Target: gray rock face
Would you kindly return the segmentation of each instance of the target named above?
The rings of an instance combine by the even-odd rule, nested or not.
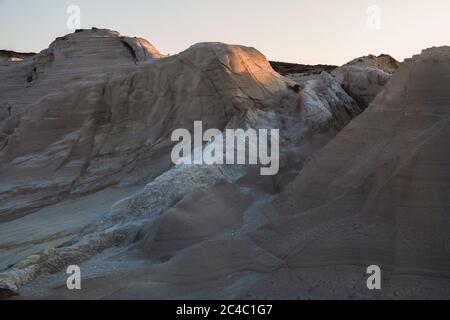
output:
[[[163,58],[152,45],[143,39],[121,37],[118,33],[106,30],[87,30],[58,39],[52,45],[28,62],[6,68],[2,74],[8,81],[2,83],[3,87],[0,105],[8,108],[0,127],[0,178],[3,182],[0,191],[0,220],[10,220],[61,200],[69,196],[87,194],[117,184],[126,185],[150,181],[172,166],[168,158],[172,144],[170,140],[171,132],[178,128],[192,129],[194,120],[202,120],[206,128],[222,129],[231,121],[241,118],[250,112],[257,113],[277,108],[285,99],[295,119],[302,97],[287,88],[293,85],[273,70],[263,55],[253,49],[216,43],[195,45],[179,55]],[[315,122],[327,126],[332,120],[340,128],[359,112],[358,108],[338,86],[329,91],[330,99],[321,110],[313,108],[308,109]],[[23,71],[33,69],[33,80],[24,86]],[[306,98],[321,104],[321,98],[305,90]],[[326,83],[316,93],[327,90],[331,80],[323,78]]]
[[[26,297],[110,299],[189,298],[281,299],[285,298],[386,299],[448,298],[450,294],[450,222],[448,211],[450,195],[448,186],[450,153],[445,146],[450,136],[449,116],[450,84],[450,47],[429,49],[404,62],[388,84],[365,112],[350,123],[327,145],[312,156],[292,183],[279,194],[270,191],[271,181],[264,181],[250,173],[240,179],[202,188],[188,194],[163,214],[134,227],[138,230],[126,246],[107,251],[81,265],[89,278],[83,282],[83,293],[74,295],[64,289],[41,289],[54,288],[65,279],[62,273],[39,279],[19,291]],[[147,210],[155,190],[150,184],[144,192],[121,204],[117,209],[131,214],[141,207]],[[368,265],[379,265],[382,269],[382,291],[369,291],[366,286]],[[54,263],[64,261],[61,253],[53,252],[47,256]],[[128,234],[122,228],[122,238]],[[73,247],[64,253],[74,253]],[[24,268],[14,271],[17,276]],[[25,266],[35,265],[28,261]]]
[[[8,113],[1,123],[0,179],[2,183],[0,194],[0,218],[10,219],[55,202],[68,195],[88,193],[114,184],[147,181],[168,169],[170,162],[167,157],[170,146],[170,133],[177,128],[192,128],[194,120],[204,120],[205,126],[222,129],[234,115],[244,113],[275,92],[286,89],[285,81],[271,69],[266,60],[255,50],[218,44],[197,45],[177,56],[158,60],[153,50],[143,50],[151,45],[135,38],[124,41],[117,33],[101,30],[78,32],[58,40],[32,60],[35,65],[39,63],[38,72],[30,87],[17,85],[17,74],[29,67],[29,63],[5,70],[1,75],[13,80],[3,83],[1,105],[8,106]],[[133,56],[129,50],[145,43]],[[136,65],[142,59],[150,59],[151,63]]]
[[[288,265],[297,265],[300,269],[310,261],[319,266],[316,272],[329,266],[343,265],[349,262],[353,265],[378,264],[385,269],[385,285],[383,297],[418,298],[449,298],[450,284],[448,280],[450,259],[448,206],[450,197],[448,185],[450,153],[444,146],[449,137],[450,47],[428,49],[403,63],[385,88],[364,113],[353,121],[307,165],[288,190],[275,201],[274,206],[278,216],[287,221],[297,220],[299,226],[309,220],[310,230],[325,221],[343,224],[308,244],[308,248],[297,253],[291,259]],[[277,225],[277,237],[270,240],[278,243],[283,238],[288,239],[281,223]],[[341,282],[351,281],[351,273],[345,270]],[[361,287],[360,296],[370,296]]]
[[[118,32],[100,29],[91,30],[84,30],[56,39],[49,48],[19,63],[0,64],[0,120],[21,114],[28,106],[36,104],[39,100],[48,95],[61,91],[64,87],[73,83],[102,77],[115,71],[124,70],[134,67],[136,62],[152,61],[163,56],[150,44],[146,41],[135,38],[122,37]]]
[[[381,91],[398,67],[400,63],[388,55],[381,55],[377,57],[373,55],[367,56],[355,59],[348,63],[334,70],[332,74],[338,81],[346,91],[358,104],[362,110],[366,109],[373,100]]]
[[[0,152],[1,172],[0,217],[3,221],[16,220],[6,225],[9,229],[6,240],[13,244],[19,261],[25,252],[38,254],[24,260],[0,276],[0,287],[15,289],[27,283],[43,272],[60,270],[69,262],[79,263],[115,245],[125,248],[138,236],[142,227],[153,222],[179,202],[201,190],[225,183],[234,184],[240,181],[244,189],[231,190],[229,195],[235,195],[246,189],[255,190],[257,197],[267,198],[283,189],[295,176],[314,151],[320,148],[361,111],[333,77],[326,73],[299,85],[276,73],[263,55],[253,48],[215,43],[200,43],[175,56],[161,57],[149,43],[141,39],[120,37],[117,33],[104,30],[91,30],[76,33],[57,40],[52,46],[35,57],[33,61],[47,61],[48,68],[25,93],[39,96],[33,103],[30,95],[20,100],[17,92],[2,100],[21,105],[16,114],[8,115],[1,123],[3,145]],[[280,129],[281,160],[282,170],[278,177],[262,180],[252,175],[250,167],[234,166],[173,166],[169,158],[173,144],[170,140],[171,131],[180,128],[192,130],[195,120],[202,120],[205,129],[244,128]],[[113,186],[123,187],[143,183],[148,184],[143,190],[113,205],[111,209],[88,226],[75,218],[70,226],[61,222],[47,229],[39,223],[39,251],[24,250],[20,241],[11,238],[11,234],[26,237],[23,230],[34,230],[26,224],[44,215],[48,219],[63,210],[65,216],[81,214],[76,205],[94,204],[97,191]],[[29,64],[21,64],[3,74],[14,80]],[[30,217],[19,218],[54,203],[59,205],[42,209]],[[68,234],[64,228],[84,230],[76,235]],[[47,242],[52,246],[65,245],[59,248],[41,251]],[[60,201],[67,198],[74,200],[69,206]],[[97,55],[93,43],[102,44]],[[44,90],[44,83],[56,85]],[[248,201],[244,206],[237,205],[236,210],[248,206]],[[66,236],[56,237],[57,230]],[[10,262],[11,257],[7,249],[5,253]],[[104,202],[104,194],[97,200]],[[76,202],[87,197],[88,201]]]
[[[357,103],[361,110],[365,110],[386,84],[399,66],[399,62],[387,54],[378,56],[370,55],[355,59],[340,67],[335,66],[317,65],[303,65],[275,62],[271,62],[273,68],[293,81],[301,84],[307,81],[317,79],[322,72],[328,72],[337,80],[342,87]]]
[[[200,43],[175,56],[165,57],[144,39],[123,37],[115,32],[97,29],[77,32],[57,40],[46,50],[28,60],[0,65],[0,105],[3,111],[0,121],[0,266],[15,265],[0,274],[0,295],[16,292],[27,298],[191,298],[340,298],[448,298],[450,294],[450,267],[449,170],[450,153],[445,146],[449,138],[450,47],[428,49],[398,66],[389,56],[359,58],[329,74],[324,72],[296,83],[276,73],[262,54],[252,48],[215,43]],[[280,173],[274,177],[262,177],[254,167],[217,165],[173,166],[169,158],[172,145],[169,137],[175,128],[191,129],[195,120],[202,120],[205,128],[280,128]],[[73,294],[62,288],[66,279],[65,268],[72,263],[81,264],[84,276],[82,293]],[[379,264],[383,272],[383,291],[376,292],[366,290],[366,267]],[[129,193],[119,188],[145,184]],[[363,106],[372,101],[363,114],[351,95]]]

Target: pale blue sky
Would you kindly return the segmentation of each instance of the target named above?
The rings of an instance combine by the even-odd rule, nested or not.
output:
[[[196,42],[215,41],[252,46],[258,49],[270,59],[293,62],[342,64],[360,55],[388,53],[401,60],[431,46],[450,44],[450,0],[442,0],[280,0],[126,0],[0,0],[0,48],[22,51],[39,51],[47,47],[55,37],[69,33],[66,24],[67,17],[66,10],[71,3],[81,7],[82,28],[89,28],[93,26],[114,29],[124,35],[145,37],[162,52],[174,54],[183,50]],[[371,30],[366,26],[368,6],[374,4],[381,8],[381,30]]]

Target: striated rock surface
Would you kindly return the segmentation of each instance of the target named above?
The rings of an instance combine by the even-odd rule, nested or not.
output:
[[[25,297],[109,299],[132,298],[140,299],[163,298],[305,299],[310,298],[360,299],[448,298],[450,294],[450,219],[448,214],[450,194],[448,189],[450,152],[445,146],[449,138],[450,62],[450,47],[428,49],[403,63],[387,85],[363,114],[355,119],[322,149],[313,155],[293,181],[279,195],[272,187],[274,182],[248,172],[241,178],[202,188],[188,194],[163,214],[136,226],[137,233],[123,246],[105,251],[81,265],[86,275],[82,293],[71,293],[57,286],[65,281],[64,273],[39,278],[19,291]],[[152,210],[148,205],[154,189],[149,185],[144,192],[119,205],[118,209],[124,213]],[[383,291],[368,291],[366,285],[368,265],[379,265],[383,271]]]
[[[323,298],[346,299],[446,298],[450,296],[449,170],[450,152],[444,147],[449,138],[450,47],[428,49],[399,65],[389,55],[360,57],[331,73],[322,72],[295,82],[276,73],[263,55],[253,48],[217,43],[200,43],[173,57],[164,57],[145,39],[123,37],[111,30],[84,30],[56,40],[48,49],[24,61],[1,64],[0,103],[4,111],[0,123],[0,270],[0,296],[21,295],[15,298],[156,299],[161,298],[292,299]],[[260,177],[259,167],[218,165],[173,165],[170,160],[172,130],[180,128],[192,129],[195,120],[202,120],[205,128],[280,129],[280,172],[277,176]],[[75,293],[65,290],[66,266],[79,263],[83,271],[83,291]],[[383,291],[367,291],[367,266],[379,265],[383,272]],[[24,84],[20,82],[37,66],[40,71]],[[361,115],[359,106],[371,105]]]
[[[104,30],[89,30],[75,33],[58,40],[70,48],[70,55],[84,61],[72,63],[73,70],[83,70],[87,73],[70,79],[71,71],[65,72],[69,83],[55,89],[48,87],[34,103],[25,104],[17,114],[9,115],[1,122],[3,145],[0,152],[0,218],[8,231],[1,239],[0,254],[13,264],[12,251],[19,261],[30,254],[37,254],[10,268],[0,276],[0,287],[16,290],[40,274],[63,270],[68,263],[80,263],[105,251],[124,250],[134,245],[136,237],[141,237],[141,227],[151,224],[186,198],[209,194],[200,191],[218,188],[223,184],[241,183],[242,187],[230,187],[230,197],[246,197],[245,205],[236,204],[236,215],[260,198],[268,199],[285,188],[313,153],[324,145],[354,117],[360,113],[360,109],[333,77],[325,73],[300,85],[276,73],[263,55],[253,48],[217,43],[200,43],[175,56],[160,57],[152,46],[141,39],[120,37],[117,33]],[[202,120],[205,128],[231,128],[280,129],[281,169],[279,176],[262,179],[246,166],[173,166],[169,157],[173,144],[169,138],[174,129],[183,128],[192,130],[195,120]],[[110,210],[104,211],[111,198],[98,191],[112,192],[110,188],[130,188],[145,183],[145,188],[129,197],[119,196],[129,191],[117,191],[117,202]],[[106,41],[109,47],[97,57],[94,48],[86,50],[86,38]],[[107,60],[95,64],[101,72],[92,71],[85,59]],[[57,61],[64,58],[56,56],[48,74],[58,74]],[[35,252],[25,241],[16,241],[19,236],[37,243]],[[48,228],[39,219],[44,216],[55,223]],[[54,45],[36,56],[37,61],[53,49]],[[36,85],[50,81],[45,72]],[[71,223],[65,223],[57,216],[60,211],[65,219],[72,217]],[[9,76],[14,78],[18,70],[11,68]],[[29,227],[30,221],[37,221],[36,228]],[[112,55],[122,63],[111,63]],[[228,226],[225,214],[221,223]],[[46,246],[58,248],[43,251]],[[204,213],[213,209],[205,206]],[[83,219],[73,218],[83,214]]]
[[[33,61],[40,61],[50,57],[48,71],[37,77],[35,86],[28,88],[8,88],[9,83],[4,83],[3,93],[15,98],[1,97],[3,105],[12,105],[0,125],[0,162],[1,166],[0,219],[10,219],[58,201],[69,195],[89,193],[119,183],[126,184],[150,180],[172,166],[167,156],[171,147],[170,134],[176,128],[192,128],[194,120],[203,120],[206,127],[223,128],[234,115],[243,114],[249,109],[258,107],[260,101],[272,96],[276,91],[287,90],[285,81],[271,69],[267,61],[255,50],[218,44],[203,44],[197,45],[179,55],[135,66],[135,58],[128,50],[138,42],[125,46],[116,33],[102,30],[92,30],[77,33],[58,40],[47,50],[35,57]],[[1,74],[16,80],[16,69]],[[104,51],[96,49],[102,42]]]
[[[309,243],[307,248],[295,253],[288,264],[301,267],[310,264],[319,265],[318,272],[333,266],[350,264],[354,266],[342,274],[340,282],[352,281],[351,271],[368,264],[382,265],[385,271],[383,297],[420,298],[449,298],[450,285],[448,281],[450,257],[449,234],[450,222],[448,210],[450,196],[448,182],[450,153],[448,148],[442,147],[449,138],[450,58],[450,47],[430,48],[403,63],[387,86],[362,115],[353,121],[308,164],[287,191],[276,200],[273,207],[281,219],[288,221],[296,220],[301,224],[309,219],[310,229],[327,220],[341,226],[335,227]],[[277,237],[280,241],[286,235],[282,235],[283,225],[278,225]],[[272,241],[284,246],[273,238]]]
[[[93,29],[91,30],[79,30],[75,33],[58,38],[51,44],[49,48],[19,63],[7,64],[0,64],[0,120],[19,115],[31,105],[35,104],[41,99],[46,96],[62,90],[65,86],[78,81],[85,81],[98,78],[116,71],[129,69],[139,62],[151,61],[163,56],[147,41],[136,38],[123,37],[118,32],[102,29]]]

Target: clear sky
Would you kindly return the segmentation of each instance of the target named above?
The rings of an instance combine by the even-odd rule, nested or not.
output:
[[[145,37],[163,53],[175,54],[198,42],[215,41],[252,46],[258,49],[270,59],[291,62],[341,64],[361,55],[387,53],[400,60],[420,52],[423,48],[442,45],[450,45],[450,0],[222,0],[24,0],[0,0],[0,48],[21,51],[39,51],[47,47],[57,37],[71,32],[66,23],[69,16],[66,12],[68,5],[78,5],[81,10],[81,24],[82,28],[103,27],[119,31],[123,35]],[[371,5],[377,5],[380,11],[367,11]]]

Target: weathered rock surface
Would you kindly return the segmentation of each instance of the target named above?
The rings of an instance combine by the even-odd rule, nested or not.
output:
[[[80,30],[75,33],[56,39],[49,48],[19,63],[0,64],[0,120],[19,115],[31,105],[35,104],[45,96],[61,91],[65,86],[76,82],[99,78],[105,74],[127,69],[134,66],[136,62],[152,61],[163,56],[147,41],[136,38],[123,37],[118,32],[100,29]]]
[[[29,62],[1,74],[12,81],[3,83],[1,102],[4,106],[9,105],[6,117],[1,123],[0,180],[3,181],[0,192],[0,219],[11,219],[56,202],[69,195],[89,193],[119,183],[124,184],[150,180],[169,168],[171,164],[167,157],[171,146],[170,135],[175,128],[192,128],[194,120],[204,120],[205,126],[222,129],[234,115],[243,114],[249,109],[258,107],[258,102],[272,96],[277,91],[286,91],[286,81],[272,70],[266,60],[255,50],[218,44],[200,44],[176,56],[136,65],[136,59],[129,48],[137,46],[137,39],[127,40],[128,47],[117,33],[101,30],[90,30],[60,38],[47,50],[33,58],[33,62],[45,60],[49,65],[38,67],[45,69],[30,88],[17,86],[17,73],[28,67]]]
[[[392,74],[399,68],[401,62],[399,62],[389,55],[383,54],[377,56],[371,55],[360,57],[353,60],[344,65],[347,66],[357,66],[366,68],[369,67],[380,69],[387,73]]]
[[[64,237],[53,239],[52,245],[61,247],[42,252],[0,275],[0,286],[15,290],[42,273],[60,271],[69,263],[80,263],[112,247],[127,248],[139,234],[143,225],[149,224],[185,198],[222,183],[243,183],[243,189],[232,190],[230,195],[243,194],[254,189],[257,197],[279,193],[294,178],[313,152],[319,149],[354,117],[360,113],[360,109],[333,77],[326,73],[299,85],[276,73],[262,54],[252,48],[215,43],[200,43],[175,56],[160,58],[151,45],[141,40],[120,37],[117,33],[103,30],[89,30],[70,35],[56,41],[57,47],[62,43],[70,49],[68,54],[84,61],[73,61],[72,70],[78,70],[77,65],[86,66],[84,74],[71,77],[71,70],[66,72],[65,86],[48,87],[35,102],[23,103],[17,114],[9,115],[1,122],[4,144],[0,152],[1,171],[0,220],[12,220],[65,199],[74,199],[70,207],[65,204],[36,212],[31,221],[41,215],[52,216],[58,210],[67,210],[67,215],[80,213],[74,206],[87,204],[77,202],[77,198],[89,196],[91,204],[97,191],[113,186],[130,186],[144,182],[148,184],[142,191],[114,205],[110,211],[100,217],[97,212],[87,214],[94,222],[85,228],[85,221],[74,220],[72,227],[59,223],[52,230],[65,226],[71,230],[84,229],[76,235],[71,232],[62,234],[72,237],[70,241]],[[174,129],[183,128],[192,130],[194,120],[202,120],[205,128],[273,128],[280,129],[281,159],[282,169],[279,176],[262,180],[252,175],[249,168],[242,166],[173,166],[169,158],[171,147],[170,135]],[[94,48],[86,48],[85,39],[107,42],[98,58]],[[57,54],[49,67],[53,75],[59,73],[58,60]],[[30,253],[30,247],[5,249],[10,260],[9,250]],[[36,57],[36,61],[54,50],[53,46]],[[35,86],[50,81],[44,73]],[[45,244],[45,234],[39,234],[39,249]],[[100,71],[89,69],[93,60]],[[236,210],[244,210],[249,203],[237,206]],[[12,78],[20,71],[8,69]],[[137,48],[149,48],[142,56]],[[102,60],[106,54],[107,63],[95,60]],[[115,58],[124,63],[112,63]],[[23,245],[9,239],[13,245]]]
[[[398,67],[400,63],[388,55],[382,55],[378,56],[371,55],[355,59],[348,63],[332,71],[332,74],[338,81],[346,91],[358,104],[363,110],[367,108],[372,101],[381,91]]]
[[[123,247],[109,250],[81,265],[87,276],[81,293],[69,293],[63,289],[48,289],[66,281],[63,273],[42,277],[20,291],[25,297],[110,299],[121,298],[233,298],[237,299],[300,298],[374,299],[379,298],[436,298],[445,299],[450,296],[450,263],[449,170],[450,152],[446,145],[450,136],[449,116],[450,86],[450,46],[425,50],[419,55],[404,62],[389,83],[365,112],[354,120],[326,146],[312,156],[292,183],[278,195],[271,188],[272,182],[248,173],[246,177],[195,191],[187,195],[169,210],[137,228],[139,233]],[[383,269],[383,291],[368,291],[366,285],[366,267],[376,264]],[[133,198],[134,204],[141,206],[137,200],[149,201],[151,186],[147,191]],[[136,207],[121,204],[120,210],[136,212]]]

